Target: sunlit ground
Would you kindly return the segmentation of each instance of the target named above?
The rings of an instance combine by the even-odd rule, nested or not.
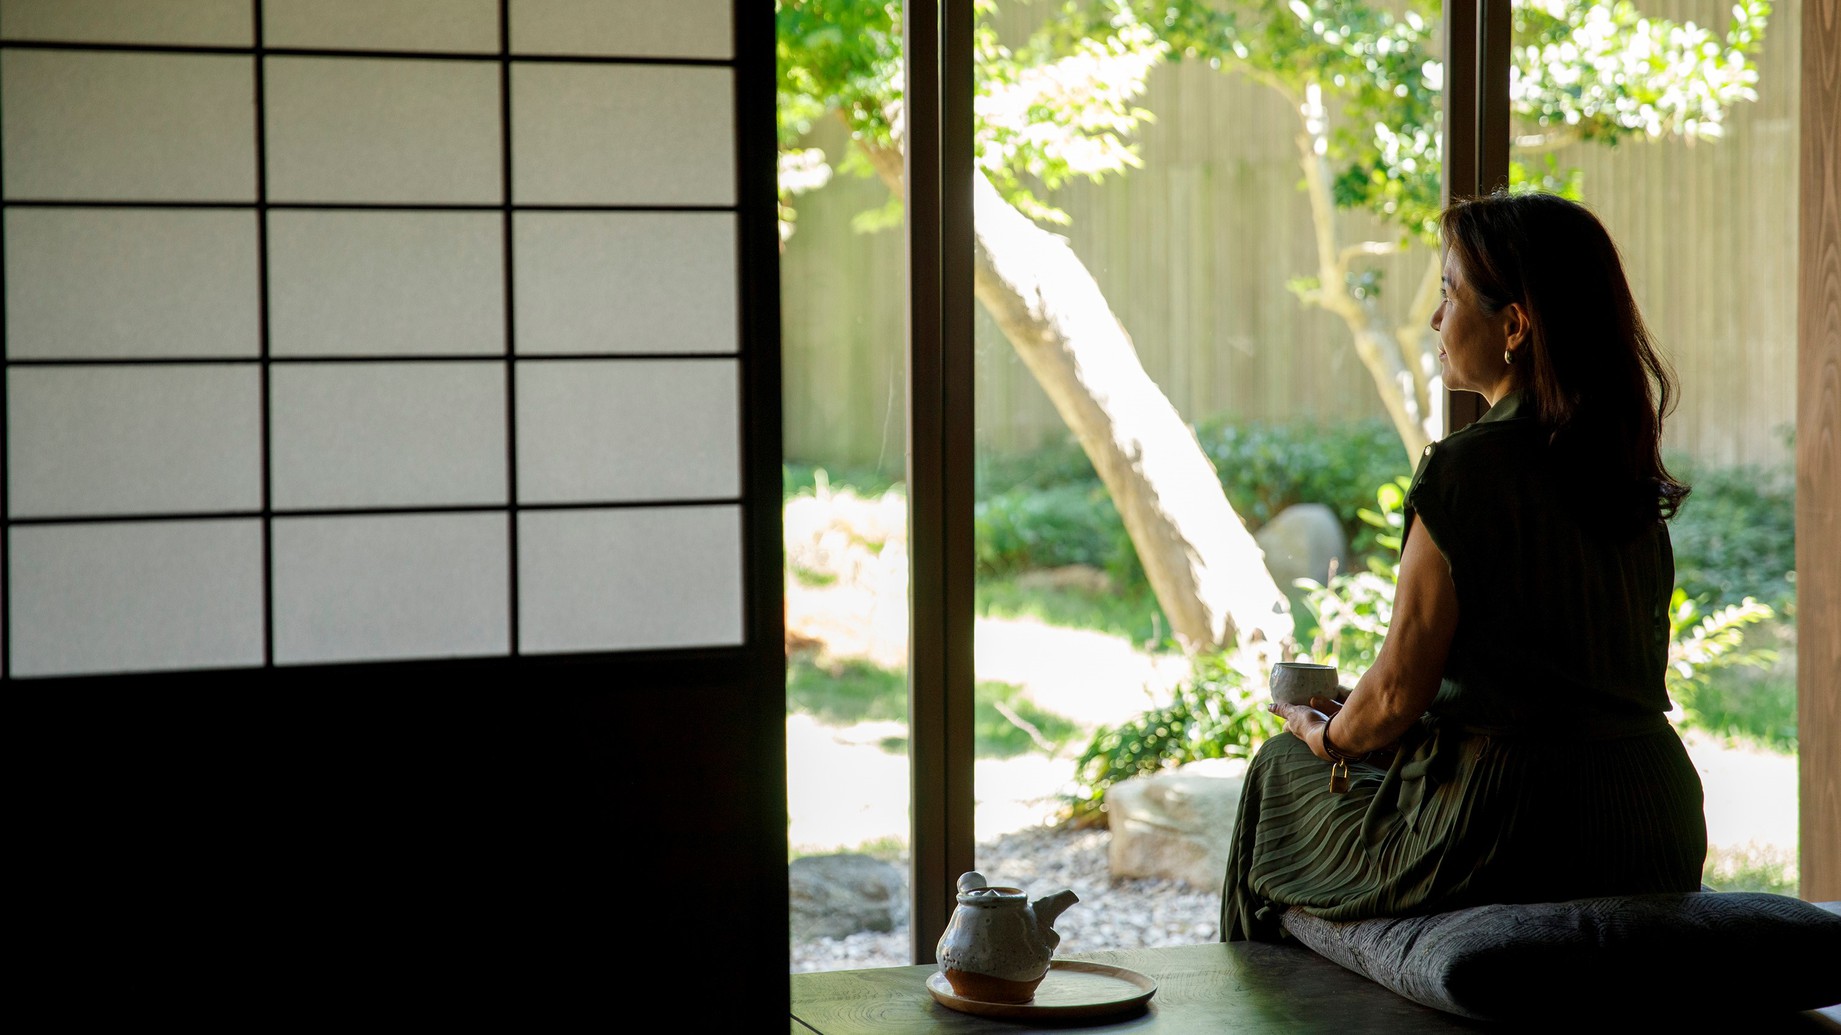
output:
[[[899,722],[868,722],[842,727],[826,726],[807,714],[787,718],[789,839],[794,855],[847,850],[870,844],[904,844],[908,836],[907,757],[884,746],[906,732]],[[1086,630],[1057,630],[1033,621],[983,620],[978,627],[979,666],[1025,684],[1032,699],[1045,708],[1078,717],[1083,723],[1115,721],[1143,709],[1143,686],[1165,685],[1175,671],[1167,659],[1136,653],[1128,642]],[[1691,732],[1683,737],[1706,786],[1711,878],[1751,883],[1748,873],[1794,866],[1798,833],[1797,757]],[[1072,771],[1074,748],[1055,759],[1037,755],[979,761],[975,769],[976,827],[980,841],[1049,819]]]

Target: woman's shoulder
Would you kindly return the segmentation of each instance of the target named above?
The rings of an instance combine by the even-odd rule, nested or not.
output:
[[[1413,481],[1510,477],[1525,471],[1530,452],[1539,445],[1538,429],[1532,420],[1505,420],[1473,423],[1425,446]]]
[[[1494,456],[1506,451],[1525,449],[1539,440],[1539,424],[1531,417],[1517,417],[1512,419],[1480,420],[1469,424],[1429,446],[1427,451],[1443,451],[1450,456]]]

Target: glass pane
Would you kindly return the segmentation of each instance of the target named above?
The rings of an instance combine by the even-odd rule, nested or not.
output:
[[[1365,667],[1373,636],[1316,637],[1298,578],[1324,581],[1390,558],[1375,529],[1358,518],[1439,428],[1437,367],[1428,324],[1438,282],[1428,222],[1439,200],[1440,38],[1436,3],[1243,5],[1155,2],[1084,21],[1048,5],[1000,4],[990,22],[981,159],[1010,207],[981,215],[979,360],[979,869],[1038,896],[1068,886],[1082,898],[1056,921],[1063,953],[1216,941],[1222,880],[1246,756],[1278,726],[1262,706],[1266,666],[1281,656],[1338,659],[1352,676]],[[1358,618],[1373,615],[1376,597],[1343,590]]]
[[[787,742],[792,958],[794,972],[909,964],[908,887],[910,803],[907,745],[908,572],[905,455],[907,261],[898,181],[901,160],[883,115],[898,98],[900,27],[884,4],[832,4],[787,0],[777,5],[781,84],[782,298],[787,640]],[[876,175],[891,160],[895,179]]]
[[[1703,776],[1710,846],[1704,882],[1719,889],[1798,893],[1793,448],[1796,379],[1797,183],[1800,32],[1795,10],[1744,0],[1645,0],[1639,12],[1580,3],[1529,3],[1517,15],[1514,150],[1519,181],[1571,194],[1594,209],[1617,241],[1646,324],[1680,379],[1680,403],[1665,427],[1664,462],[1694,490],[1671,528],[1682,607],[1671,655],[1679,663],[1669,676],[1674,720]],[[1607,74],[1639,54],[1648,72],[1639,95]],[[1707,649],[1704,618],[1742,638],[1732,650]]]

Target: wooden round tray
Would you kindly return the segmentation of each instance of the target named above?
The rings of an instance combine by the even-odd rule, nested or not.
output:
[[[1053,960],[1032,1001],[1025,1003],[994,1003],[960,997],[954,993],[944,974],[937,971],[928,977],[926,987],[935,1000],[946,1007],[970,1014],[1001,1018],[1057,1020],[1108,1017],[1142,1010],[1156,991],[1156,980],[1139,972],[1101,964],[1069,960]]]

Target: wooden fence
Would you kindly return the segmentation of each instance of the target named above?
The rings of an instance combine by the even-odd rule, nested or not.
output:
[[[1316,269],[1309,209],[1298,185],[1297,116],[1276,92],[1194,62],[1159,67],[1143,104],[1158,116],[1140,135],[1145,166],[1097,185],[1078,181],[1051,198],[1073,218],[1064,232],[1132,336],[1147,370],[1188,420],[1381,417],[1384,410],[1340,320],[1300,302],[1285,283]],[[1668,445],[1706,464],[1786,465],[1795,404],[1796,196],[1800,3],[1778,2],[1758,60],[1758,101],[1733,108],[1724,139],[1714,143],[1636,143],[1561,151],[1557,161],[1583,169],[1584,196],[1619,241],[1640,305],[1683,382],[1681,403],[1667,426]],[[880,182],[839,177],[799,201],[797,229],[783,253],[786,455],[794,459],[899,472],[903,457],[904,258],[902,232],[857,233],[851,218],[888,200]],[[994,325],[978,314],[978,439],[981,450],[1011,454],[1067,437],[1059,417]],[[1401,309],[1432,258],[1425,248],[1384,265],[1383,299]],[[1728,6],[1719,0],[1677,0],[1644,9],[1720,28]],[[848,145],[840,126],[824,126],[812,138],[836,161]],[[1362,214],[1342,213],[1344,238],[1384,231]]]

